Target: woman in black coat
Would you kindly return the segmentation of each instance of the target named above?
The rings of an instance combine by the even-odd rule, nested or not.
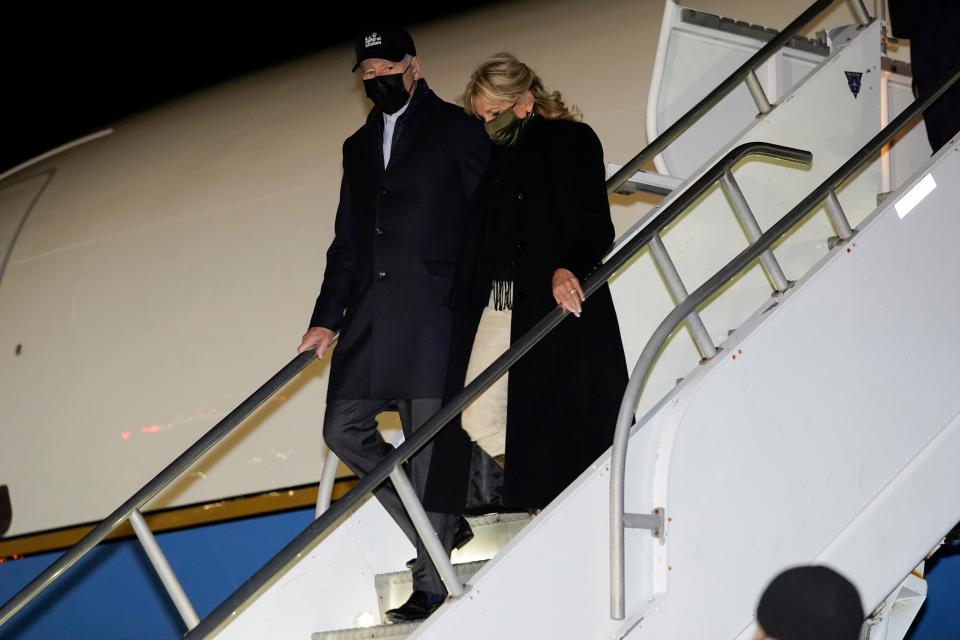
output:
[[[455,316],[446,395],[450,397],[559,304],[571,312],[558,326],[511,369],[500,390],[493,387],[463,412],[463,429],[451,424],[436,440],[426,498],[428,509],[456,513],[472,511],[469,499],[471,461],[476,461],[474,441],[503,469],[500,507],[542,509],[611,445],[618,410],[628,377],[616,313],[606,284],[585,301],[581,284],[600,262],[615,237],[606,192],[602,147],[595,133],[564,104],[558,92],[548,93],[535,73],[510,54],[498,54],[481,63],[472,76],[464,96],[465,110],[483,119],[493,144],[489,166],[474,196],[464,232],[451,300]]]

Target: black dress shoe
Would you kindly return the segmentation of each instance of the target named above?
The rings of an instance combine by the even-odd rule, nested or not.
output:
[[[415,590],[404,604],[397,608],[385,611],[385,616],[388,622],[393,623],[401,623],[418,621],[426,618],[431,614],[442,604],[444,597],[438,594],[433,594],[418,590]]]
[[[468,522],[465,518],[460,517],[455,527],[453,542],[453,549],[460,549],[473,539],[474,533]],[[405,567],[412,570],[416,562],[416,558],[412,558],[406,562]]]

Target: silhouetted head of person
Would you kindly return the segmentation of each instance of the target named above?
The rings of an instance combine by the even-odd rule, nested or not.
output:
[[[835,571],[825,566],[803,566],[785,570],[773,579],[760,598],[756,616],[758,624],[757,640],[858,640],[864,617],[863,607],[856,587],[847,579]]]

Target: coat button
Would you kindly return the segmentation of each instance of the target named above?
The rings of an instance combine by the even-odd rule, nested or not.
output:
[[[515,248],[522,251],[526,249],[527,245],[524,241],[520,241],[515,244]]]
[[[525,194],[522,192],[518,192],[516,197],[517,197],[518,200],[522,200],[525,198]]]
[[[380,226],[376,226],[375,229],[375,234],[379,236],[385,235],[384,234],[384,229]]]
[[[526,298],[526,293],[524,292],[516,292],[515,295],[515,299],[520,302],[524,301]]]
[[[380,194],[385,196],[386,194],[387,196],[388,191],[386,187],[381,186],[380,189]]]
[[[377,271],[377,278],[381,280],[385,278],[387,274],[386,273],[383,269]]]

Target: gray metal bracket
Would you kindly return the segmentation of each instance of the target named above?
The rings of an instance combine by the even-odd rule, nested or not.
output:
[[[655,508],[651,514],[642,514],[624,513],[623,522],[625,528],[642,529],[650,530],[653,537],[662,541],[665,539],[665,510],[662,508]]]

